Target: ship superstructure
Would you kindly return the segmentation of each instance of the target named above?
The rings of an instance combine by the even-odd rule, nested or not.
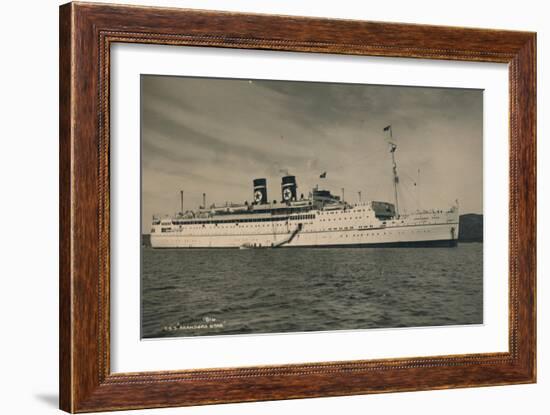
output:
[[[327,190],[314,187],[307,197],[299,196],[296,177],[292,175],[281,177],[281,201],[269,201],[268,196],[267,180],[263,178],[254,179],[252,183],[253,203],[214,205],[207,207],[205,201],[198,210],[181,212],[173,217],[153,218],[151,233],[151,244],[153,248],[259,248],[324,247],[429,246],[456,246],[459,233],[459,214],[458,203],[445,210],[420,210],[410,213],[399,213],[397,194],[398,179],[395,158],[396,145],[391,135],[391,126],[384,130],[390,129],[389,150],[392,157],[392,168],[395,203],[372,201],[351,204]]]

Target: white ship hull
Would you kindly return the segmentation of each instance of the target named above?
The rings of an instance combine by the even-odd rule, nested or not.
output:
[[[344,210],[330,211],[314,210],[302,215],[291,215],[285,218],[272,216],[259,219],[242,220],[229,218],[222,223],[207,220],[203,223],[179,225],[177,222],[160,224],[154,228],[151,234],[151,244],[153,248],[234,248],[249,247],[256,248],[283,247],[288,248],[311,247],[414,246],[455,246],[459,236],[458,209],[454,208],[446,212],[442,211],[418,212],[384,220],[378,219],[367,205],[360,205]]]

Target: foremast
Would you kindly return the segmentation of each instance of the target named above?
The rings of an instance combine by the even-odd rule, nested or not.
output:
[[[396,217],[399,217],[399,209],[398,192],[398,188],[399,178],[397,172],[397,164],[395,158],[395,153],[397,146],[393,138],[391,125],[389,125],[384,128],[384,132],[386,133],[386,139],[387,139],[392,160],[392,167],[393,187],[394,193],[395,211]]]

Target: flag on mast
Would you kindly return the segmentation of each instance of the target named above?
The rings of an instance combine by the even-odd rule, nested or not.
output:
[[[383,130],[386,135],[387,142],[389,143],[390,147],[390,152],[394,153],[397,148],[397,145],[396,145],[392,135],[392,129],[391,125],[387,125]]]

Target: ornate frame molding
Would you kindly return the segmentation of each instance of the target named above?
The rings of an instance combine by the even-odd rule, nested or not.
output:
[[[60,407],[68,412],[79,412],[324,396],[535,382],[536,373],[535,343],[536,161],[536,37],[533,33],[321,19],[77,3],[70,3],[60,7]],[[121,42],[289,51],[509,63],[510,85],[510,186],[509,352],[415,358],[313,363],[273,366],[136,373],[111,373],[109,322],[110,281],[109,92],[110,45]]]

